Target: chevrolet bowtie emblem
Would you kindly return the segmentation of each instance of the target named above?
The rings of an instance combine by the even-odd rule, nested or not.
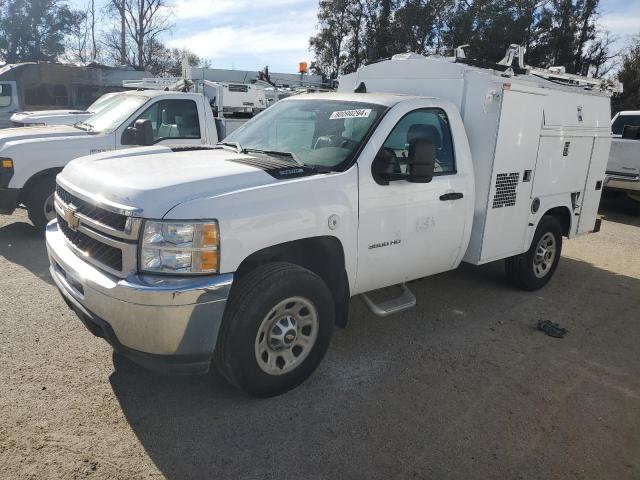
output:
[[[71,205],[64,207],[64,218],[67,223],[69,228],[73,231],[76,231],[80,224],[80,220],[75,213],[77,208]]]

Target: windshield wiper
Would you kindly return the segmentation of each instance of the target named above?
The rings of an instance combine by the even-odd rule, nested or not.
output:
[[[88,132],[92,132],[94,128],[94,126],[86,122],[85,122],[79,121],[81,122],[76,122],[73,126],[80,129]],[[83,126],[87,128],[82,128]]]
[[[222,147],[220,148],[228,147],[232,147],[236,152],[237,153],[242,153],[243,149],[242,148],[238,142],[219,142],[215,145]]]
[[[268,150],[252,148],[246,148],[241,151],[244,153],[260,153],[266,155],[284,157],[290,159],[298,165],[303,166],[305,165],[304,162],[300,161],[294,153],[290,152],[285,152],[272,150]]]

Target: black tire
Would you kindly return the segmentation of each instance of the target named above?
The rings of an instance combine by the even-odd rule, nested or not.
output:
[[[299,266],[287,263],[269,263],[259,267],[242,278],[234,285],[226,307],[217,343],[214,362],[219,372],[233,384],[253,396],[260,397],[267,397],[281,394],[299,385],[312,374],[322,359],[329,345],[335,320],[335,309],[331,293],[323,280],[314,273]],[[277,319],[267,320],[267,316],[274,307],[293,297],[299,297],[311,303],[317,315],[317,335],[315,341],[298,365],[289,372],[275,375],[267,373],[258,363],[256,342],[263,321],[273,322]]]
[[[54,177],[47,177],[32,186],[25,203],[28,211],[29,218],[36,228],[40,230],[44,230],[47,224],[51,220],[46,217],[45,210],[45,204],[48,198],[55,193],[56,182]]]
[[[514,286],[527,291],[535,291],[545,286],[552,278],[558,265],[560,259],[562,247],[562,229],[559,223],[554,217],[545,215],[541,218],[532,241],[530,249],[525,253],[505,259],[505,269],[507,277]],[[552,256],[553,260],[548,269],[544,272],[542,277],[535,274],[535,268],[536,251],[541,240],[547,234],[552,235],[555,242],[555,250]]]
[[[640,217],[640,202],[630,195],[628,195],[627,198],[628,206],[628,210],[631,215]]]

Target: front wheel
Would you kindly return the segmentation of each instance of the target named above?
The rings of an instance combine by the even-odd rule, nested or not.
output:
[[[43,231],[48,222],[56,218],[56,213],[54,205],[54,197],[56,184],[55,177],[47,177],[32,187],[25,203],[26,203],[29,218],[36,228]]]
[[[543,216],[537,228],[529,250],[525,253],[505,259],[505,268],[507,276],[511,283],[524,290],[533,291],[540,289],[548,283],[554,274],[560,259],[562,247],[562,230],[558,221],[553,216]]]
[[[327,286],[321,278],[307,269],[289,263],[271,263],[259,267],[239,280],[234,287],[225,312],[216,348],[215,361],[218,370],[232,383],[254,396],[265,397],[281,394],[297,386],[311,375],[322,359],[328,347],[332,333],[335,315],[333,299]]]

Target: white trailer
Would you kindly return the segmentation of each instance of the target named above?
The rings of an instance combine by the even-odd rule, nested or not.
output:
[[[508,279],[523,290],[538,290],[550,281],[561,258],[562,239],[599,230],[596,216],[610,144],[608,87],[588,79],[555,77],[562,74],[506,64],[482,68],[465,60],[402,55],[364,68],[340,83],[341,92],[298,95],[281,101],[249,121],[212,150],[173,152],[169,149],[108,153],[74,160],[57,176],[56,217],[46,230],[51,275],[66,301],[93,333],[107,339],[118,352],[147,367],[167,372],[205,373],[213,362],[229,381],[256,396],[274,395],[295,387],[311,374],[328,348],[333,325],[347,325],[350,298],[359,294],[375,314],[385,316],[417,305],[405,282],[457,268],[462,261],[478,264],[504,259]],[[403,294],[385,301],[373,300],[370,291],[400,284]]]

